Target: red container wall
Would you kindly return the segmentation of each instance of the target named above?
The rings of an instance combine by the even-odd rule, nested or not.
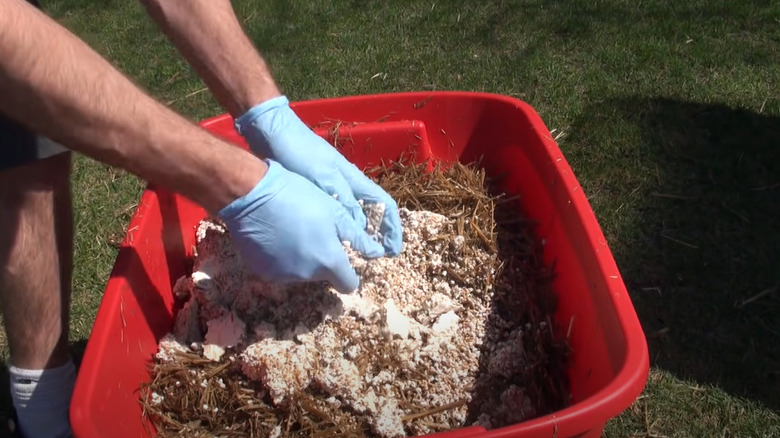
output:
[[[474,426],[436,436],[510,436],[549,437],[600,436],[604,423],[626,408],[641,391],[646,381],[648,370],[647,348],[642,331],[610,251],[584,193],[560,151],[536,112],[523,102],[508,97],[474,93],[436,92],[391,94],[310,101],[293,104],[294,111],[320,135],[338,143],[343,154],[362,168],[411,152],[419,159],[434,158],[448,163],[457,160],[468,163],[480,158],[490,176],[502,175],[503,191],[521,196],[518,202],[522,211],[540,223],[537,232],[545,247],[545,261],[556,265],[557,277],[553,286],[560,298],[556,320],[559,326],[571,329],[572,360],[569,371],[573,405],[556,413],[492,432]],[[191,258],[195,227],[205,212],[182,197],[151,187],[144,194],[129,229],[105,292],[83,361],[71,407],[72,424],[77,437],[120,436],[146,436],[138,400],[138,386],[149,377],[147,366],[160,338],[172,327],[172,283],[186,272]],[[205,128],[234,143],[244,145],[226,115],[202,123]]]

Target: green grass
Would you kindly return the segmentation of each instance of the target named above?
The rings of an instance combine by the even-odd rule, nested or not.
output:
[[[780,214],[780,3],[772,1],[625,1],[613,0],[444,2],[400,0],[390,2],[346,1],[314,2],[271,0],[232,2],[251,37],[267,57],[282,88],[294,100],[409,90],[479,90],[516,96],[535,106],[549,127],[566,133],[558,142],[585,189],[621,269],[648,337],[653,368],[645,393],[627,411],[607,425],[606,436],[753,437],[780,435],[780,290],[741,306],[741,302],[761,292],[780,286],[780,229],[775,225]],[[207,92],[190,95],[204,86],[135,3],[105,0],[45,1],[48,12],[84,39],[156,97],[195,120],[224,112]],[[78,229],[73,308],[73,342],[87,338],[116,250],[110,242],[121,236],[143,185],[133,177],[79,157],[74,176]]]

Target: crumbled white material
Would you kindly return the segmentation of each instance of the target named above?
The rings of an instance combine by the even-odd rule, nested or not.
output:
[[[427,320],[434,320],[441,315],[449,312],[456,313],[462,309],[462,307],[456,304],[451,297],[446,294],[451,294],[451,289],[448,283],[443,281],[436,284],[434,288],[437,292],[432,295],[426,304]]]
[[[364,321],[369,321],[376,320],[377,313],[379,308],[370,298],[362,294],[341,294],[337,296],[342,301],[342,309],[344,313],[352,315]],[[352,263],[352,258],[356,258],[358,257],[356,253],[350,253],[351,261]]]
[[[315,382],[323,389],[330,394],[338,397],[352,404],[357,403],[363,394],[361,378],[359,371],[354,363],[344,358],[337,358],[320,369],[315,376]]]
[[[465,237],[461,235],[456,235],[458,236],[455,236],[451,243],[451,247],[456,250],[458,250],[462,248],[465,242]]]
[[[441,339],[453,337],[458,327],[458,322],[460,318],[454,311],[449,311],[439,316],[435,324],[433,324],[432,329],[433,333],[437,334]]]
[[[396,306],[392,298],[386,301],[383,307],[382,330],[391,338],[396,336],[405,339],[409,337],[410,327],[411,324],[409,318],[402,314]]]
[[[204,344],[202,349],[204,357],[213,361],[219,361],[225,353],[225,349],[222,346],[214,344]]]
[[[311,381],[315,357],[307,347],[288,340],[277,341],[272,339],[265,339],[247,347],[241,355],[241,365],[243,373],[251,379],[261,381],[268,390],[275,404],[280,404],[286,401],[292,395],[305,389]]]
[[[231,312],[218,318],[211,320],[207,322],[207,331],[205,337],[204,344],[212,344],[224,347],[234,347],[241,343],[245,335],[246,325],[235,313]]]
[[[386,206],[384,203],[364,203],[360,199],[359,202],[365,213],[367,221],[366,233],[377,241],[382,242],[382,236],[380,232],[381,224],[384,217]]]
[[[151,403],[154,405],[160,405],[164,400],[164,396],[156,392],[152,392],[151,397]]]
[[[192,352],[188,347],[177,340],[173,334],[167,334],[159,341],[158,351],[155,356],[157,360],[166,363],[172,362],[176,360],[176,352],[185,353],[190,353]]]
[[[399,409],[397,403],[394,399],[382,397],[378,403],[378,412],[371,423],[372,429],[377,435],[384,437],[402,437],[406,436],[402,421],[401,422],[402,413]]]
[[[235,347],[244,341],[246,326],[233,311],[222,316],[206,322],[207,330],[203,344],[203,356],[214,361],[219,361],[225,353],[227,348]]]
[[[177,297],[190,298],[176,315],[175,336],[183,342],[198,342],[197,335],[204,333],[203,354],[217,361],[229,350],[236,351],[235,362],[249,379],[261,382],[276,405],[285,405],[300,391],[317,389],[326,393],[327,404],[365,416],[375,435],[386,437],[426,434],[441,430],[429,424],[465,425],[467,403],[425,417],[425,421],[404,423],[401,418],[408,413],[398,405],[434,408],[468,398],[479,369],[479,358],[492,292],[480,286],[490,274],[494,255],[478,251],[459,260],[446,260],[441,256],[447,248],[461,248],[466,240],[454,232],[454,223],[442,215],[425,211],[411,211],[403,208],[399,211],[404,229],[402,253],[396,257],[365,260],[345,244],[350,263],[361,278],[360,288],[352,294],[341,294],[325,284],[272,285],[251,276],[232,246],[225,226],[204,220],[198,228],[194,274],[177,282]],[[385,205],[367,203],[368,230],[377,240]],[[505,358],[512,363],[496,370],[499,374],[516,370],[516,342],[507,340]],[[166,358],[162,349],[187,348],[169,335],[162,343],[158,357]],[[467,274],[466,278],[452,279],[449,270]],[[279,427],[271,435],[282,435]]]
[[[212,269],[217,268],[214,266],[208,266],[207,262],[211,262],[212,265],[215,263],[215,259],[207,259],[207,261],[202,264],[200,268],[201,270],[193,272],[191,278],[194,285],[200,288],[205,289],[210,289],[213,285],[213,281],[212,274],[207,270],[207,266]]]

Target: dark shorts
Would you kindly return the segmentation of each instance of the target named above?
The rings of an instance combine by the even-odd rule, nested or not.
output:
[[[64,147],[47,138],[36,135],[28,130],[24,127],[0,115],[0,171],[19,166],[56,155],[68,151]]]
[[[67,149],[51,140],[37,135],[31,132],[27,129],[14,121],[0,115],[0,171],[33,162],[37,160],[47,158],[67,151]],[[37,0],[28,0],[29,3],[39,6]]]

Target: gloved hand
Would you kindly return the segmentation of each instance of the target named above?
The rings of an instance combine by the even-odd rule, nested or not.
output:
[[[218,212],[218,216],[226,223],[234,246],[253,272],[264,279],[277,282],[310,281],[328,281],[339,291],[345,293],[353,292],[359,285],[359,279],[349,262],[341,242],[348,241],[353,248],[369,258],[382,257],[384,250],[380,244],[371,239],[340,204],[303,177],[287,170],[280,164],[271,160],[264,160],[268,165],[268,172],[248,194],[234,201]]]
[[[329,195],[336,195],[339,202],[344,206],[361,229],[366,228],[366,217],[357,200],[362,200],[366,203],[385,203],[384,217],[379,229],[386,255],[393,256],[398,255],[402,248],[402,230],[397,203],[380,187],[372,181],[359,169],[333,147],[307,127],[292,110],[286,97],[281,96],[269,100],[251,109],[236,120],[236,128],[247,140],[252,151],[262,158],[270,158],[282,164],[285,168],[302,176],[312,182]]]

